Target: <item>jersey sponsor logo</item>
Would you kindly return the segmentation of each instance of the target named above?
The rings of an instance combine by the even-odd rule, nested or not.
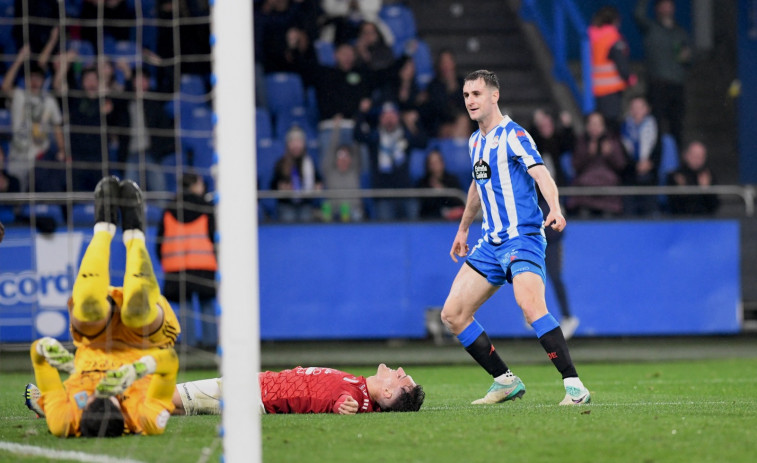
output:
[[[473,173],[473,177],[479,185],[484,185],[491,179],[492,173],[491,167],[483,159],[479,159],[474,165]]]

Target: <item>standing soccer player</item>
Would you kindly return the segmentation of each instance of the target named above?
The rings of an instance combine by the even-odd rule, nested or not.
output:
[[[534,329],[541,345],[563,378],[566,394],[561,405],[590,403],[590,393],[581,382],[571,359],[565,338],[555,318],[548,312],[545,299],[545,257],[546,241],[544,227],[549,226],[560,232],[567,226],[559,202],[558,190],[530,136],[521,126],[502,114],[498,106],[499,83],[495,73],[481,69],[466,76],[463,88],[464,103],[471,118],[479,124],[479,130],[473,133],[469,141],[473,176],[464,213],[450,252],[451,259],[468,256],[453,282],[441,315],[443,322],[458,338],[466,350],[495,380],[486,395],[472,404],[493,404],[522,397],[525,393],[524,383],[512,373],[496,351],[484,328],[473,318],[476,311],[507,281],[513,285],[515,298],[527,321]],[[467,242],[469,227],[483,207],[482,236],[469,255]],[[545,220],[537,205],[536,183],[550,208]]]

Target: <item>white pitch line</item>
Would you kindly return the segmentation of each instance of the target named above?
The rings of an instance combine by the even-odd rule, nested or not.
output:
[[[694,405],[720,405],[733,404],[733,401],[687,401],[685,402],[639,402],[617,403],[597,403],[593,402],[589,404],[584,404],[573,407],[563,407],[566,409],[575,409],[573,410],[589,409],[592,407],[624,407],[631,406],[635,407],[642,406],[671,406]],[[456,409],[461,408],[454,406],[439,406],[437,407],[423,407],[423,411],[436,411]],[[554,404],[533,404],[526,406],[529,408],[564,408]],[[462,408],[468,408],[483,409],[486,407],[479,406],[469,407],[463,404]],[[753,405],[753,402],[739,402],[735,402],[742,405]],[[498,405],[501,407],[508,407],[505,405]]]
[[[106,455],[89,454],[77,451],[71,451],[55,450],[47,448],[8,442],[0,441],[0,450],[5,450],[14,454],[32,456],[39,456],[53,460],[71,460],[86,463],[144,463],[138,460],[118,458]]]

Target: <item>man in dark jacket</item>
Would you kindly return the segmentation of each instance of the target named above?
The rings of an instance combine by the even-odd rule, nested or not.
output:
[[[184,174],[175,202],[165,210],[159,226],[157,240],[157,254],[160,258],[165,276],[163,294],[169,301],[180,305],[179,315],[182,328],[183,340],[187,345],[215,350],[218,337],[214,305],[214,299],[216,294],[215,279],[217,264],[214,242],[215,224],[213,205],[204,198],[205,184],[201,176],[193,174]],[[200,309],[199,313],[194,310],[193,295],[198,297]]]

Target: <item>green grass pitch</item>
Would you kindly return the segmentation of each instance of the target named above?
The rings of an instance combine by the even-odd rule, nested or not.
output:
[[[262,417],[264,462],[487,462],[494,461],[533,462],[757,462],[757,358],[655,363],[587,363],[579,366],[581,377],[593,394],[593,404],[577,407],[558,407],[564,393],[560,379],[549,364],[514,366],[514,372],[524,380],[528,391],[523,400],[490,406],[470,406],[470,401],[481,396],[489,386],[489,377],[477,366],[413,366],[406,369],[426,390],[427,398],[421,413],[345,416],[323,415],[283,415]],[[217,462],[221,453],[221,440],[216,437],[220,417],[173,417],[164,436],[109,439],[59,439],[48,435],[44,421],[34,418],[23,405],[22,391],[29,374],[0,374],[0,462],[48,462],[50,456],[23,456],[13,444],[62,452],[55,455],[106,455],[117,461],[160,462]],[[210,372],[193,371],[182,374],[181,381],[214,375]],[[363,376],[375,372],[375,367],[341,368]],[[96,461],[79,459],[57,461]]]

